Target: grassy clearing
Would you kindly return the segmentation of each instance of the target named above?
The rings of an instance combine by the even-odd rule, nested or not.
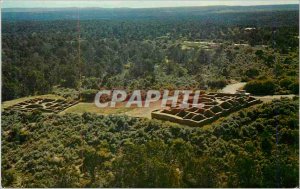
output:
[[[6,101],[1,104],[1,108],[4,109],[2,108],[6,108],[8,107],[19,103],[27,100],[38,98],[56,99],[63,99],[63,97],[56,95],[50,94],[46,94],[48,95],[44,95],[32,96],[20,98],[9,101]]]
[[[70,113],[74,113],[81,114],[87,112],[99,114],[120,114],[125,113],[134,109],[136,108],[127,108],[124,106],[120,106],[113,108],[110,107],[102,108],[97,107],[94,103],[78,103],[78,104],[71,107],[67,109],[60,113],[61,114]]]
[[[160,99],[159,101],[151,103],[150,107],[146,108],[132,107],[129,108],[125,107],[126,103],[127,102],[118,103],[115,108],[108,107],[104,108],[99,108],[93,103],[79,103],[67,109],[60,113],[61,114],[70,113],[74,113],[81,114],[87,112],[105,115],[112,114],[125,114],[129,116],[136,117],[142,117],[151,119],[151,112],[156,109],[160,109],[161,101]]]

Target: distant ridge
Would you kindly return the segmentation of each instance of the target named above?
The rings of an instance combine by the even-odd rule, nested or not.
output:
[[[227,6],[183,7],[161,8],[100,8],[96,7],[86,8],[77,8],[73,7],[67,8],[6,8],[2,9],[2,19],[14,21],[15,20],[74,20],[77,16],[79,10],[82,20],[99,19],[141,19],[148,18],[148,19],[184,17],[197,17],[205,15],[213,14],[226,13],[240,13],[259,12],[282,11],[299,11],[299,6],[296,4],[290,4],[286,5],[271,5],[249,6]]]
[[[52,8],[42,8],[44,7],[36,8],[2,8],[2,12],[34,12],[49,11],[49,12],[54,11],[77,10],[77,9],[84,10],[88,10],[86,9],[93,10],[101,10],[105,9],[110,10],[114,9],[121,10],[119,9],[140,10],[149,10],[153,9],[157,10],[161,9],[197,9],[202,10],[206,9],[209,10],[213,10],[217,8],[223,8],[235,10],[233,9],[239,9],[244,10],[242,9],[249,10],[295,10],[299,9],[299,5],[297,4],[286,4],[284,5],[262,5],[252,6],[254,5],[248,6],[232,6],[224,5],[204,6],[200,6],[188,7],[190,6],[182,7],[167,7],[147,8],[132,8],[128,7],[112,8],[92,7],[72,7]]]

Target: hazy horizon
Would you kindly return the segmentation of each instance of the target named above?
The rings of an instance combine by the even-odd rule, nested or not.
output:
[[[77,0],[73,1],[67,0],[63,1],[55,0],[22,0],[23,1],[15,0],[8,0],[1,3],[3,8],[77,8],[137,8],[148,8],[171,7],[181,7],[204,6],[223,6],[221,5],[230,6],[241,6],[276,5],[299,4],[299,2],[295,0],[285,0],[287,1],[279,0],[272,1],[270,0],[257,0],[245,2],[241,2],[236,0],[232,0],[218,1],[214,0],[186,1],[179,0],[175,1],[159,1],[161,0],[152,1],[154,0],[144,1],[100,1],[91,0],[87,1]]]

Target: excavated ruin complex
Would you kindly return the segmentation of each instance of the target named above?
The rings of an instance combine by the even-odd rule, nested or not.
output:
[[[58,113],[78,103],[77,101],[69,101],[61,99],[56,99],[58,100],[52,99],[46,99],[40,98],[36,98],[34,99],[26,100],[26,101],[16,104],[4,109],[4,111],[16,111],[27,112],[40,111],[44,113]]]
[[[202,94],[199,98],[198,103],[193,104],[193,96],[190,96],[188,101],[189,107],[187,108],[181,108],[182,101],[179,100],[176,107],[171,107],[170,104],[164,109],[156,110],[151,113],[151,117],[155,119],[163,120],[196,127],[202,126],[213,122],[221,117],[227,116],[231,113],[250,106],[261,103],[261,101],[253,97],[241,94],[212,93],[207,94]]]

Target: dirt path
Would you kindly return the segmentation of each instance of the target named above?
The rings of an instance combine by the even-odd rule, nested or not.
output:
[[[228,85],[221,90],[220,91],[220,92],[233,94],[239,89],[243,88],[246,84],[246,82],[236,82],[238,83],[230,84]],[[254,97],[259,99],[263,101],[264,102],[269,102],[275,99],[286,98],[290,98],[290,99],[294,97],[296,95],[268,95],[266,96],[254,96]]]
[[[236,93],[237,90],[243,88],[246,84],[246,82],[237,82],[239,83],[230,84],[223,88],[220,92],[224,93],[228,93],[232,94]]]
[[[253,96],[258,99],[259,99],[265,103],[268,102],[270,102],[275,99],[286,98],[290,98],[291,100],[294,96],[295,98],[295,95],[271,95],[267,96]]]

